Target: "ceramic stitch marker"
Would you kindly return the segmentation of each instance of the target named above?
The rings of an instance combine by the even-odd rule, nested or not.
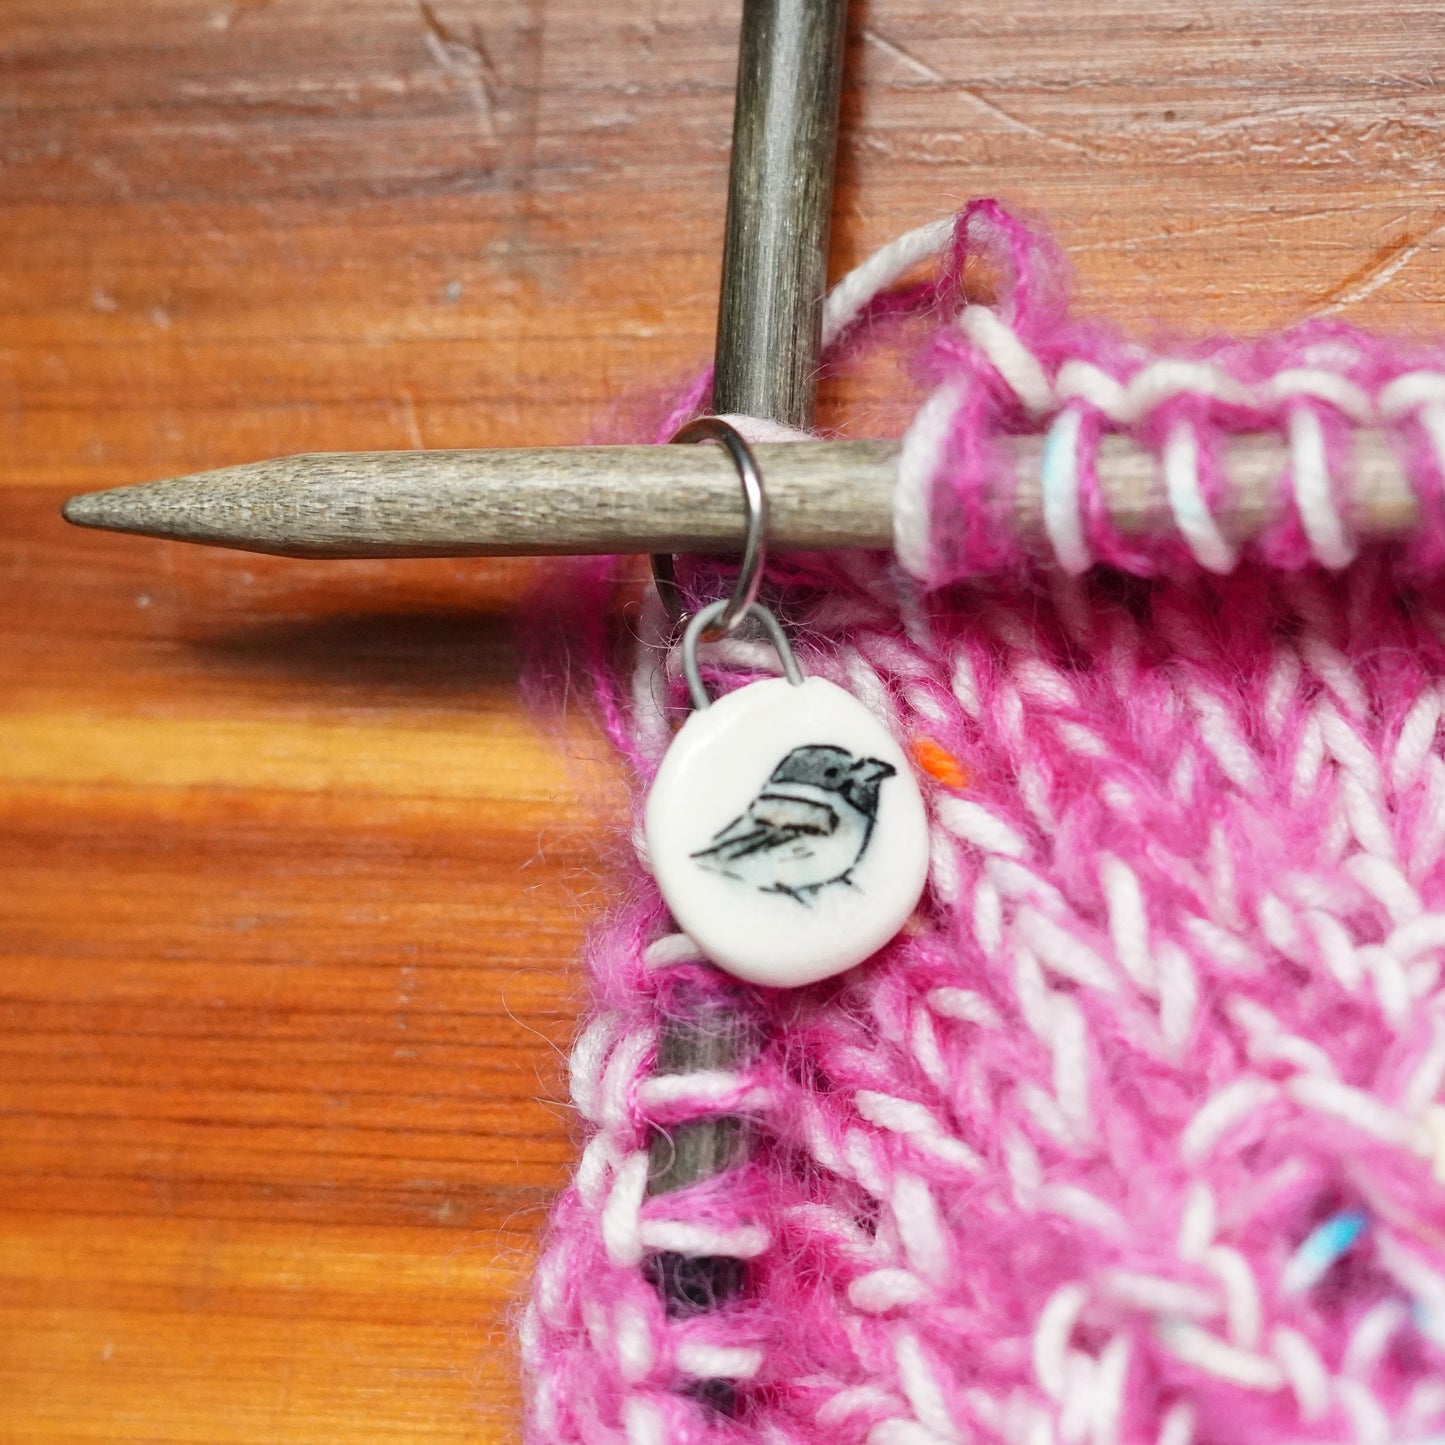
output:
[[[737,977],[762,985],[794,987],[832,976],[860,963],[897,934],[921,897],[928,865],[928,829],[922,798],[904,752],[874,716],[852,695],[824,678],[804,678],[775,617],[754,602],[747,611],[768,629],[787,676],[748,684],[711,702],[697,672],[696,643],[728,605],[720,600],[692,617],[683,641],[683,664],[695,710],[673,740],[650,791],[644,817],[648,856],[660,889],[679,926],[715,964]]]

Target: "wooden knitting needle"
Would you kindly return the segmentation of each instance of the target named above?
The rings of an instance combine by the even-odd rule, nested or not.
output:
[[[74,497],[63,511],[77,525],[297,557],[329,558],[730,551],[737,546],[742,518],[735,469],[718,447],[622,447],[358,453],[290,457]],[[769,494],[774,548],[889,548],[893,543],[892,508],[899,452],[897,443],[829,441],[756,446]],[[1224,457],[1227,486],[1215,519],[1226,538],[1239,543],[1257,535],[1275,517],[1288,454],[1282,437],[1262,434],[1236,437]],[[1121,435],[1103,438],[1096,464],[1103,500],[1114,523],[1127,537],[1166,533],[1174,528],[1158,460]],[[1358,535],[1391,536],[1410,531],[1418,521],[1418,506],[1385,434],[1361,430],[1350,470],[1350,526]],[[999,497],[1013,496],[1013,533],[1022,541],[1044,537],[1041,440],[1024,436],[999,443]]]
[[[846,0],[744,0],[712,400],[717,413],[740,413],[806,428],[811,424],[819,359],[847,10]],[[660,1029],[656,1067],[661,1074],[737,1068],[756,1048],[749,1019],[718,974],[714,987],[673,993],[673,1012]],[[648,1189],[653,1196],[705,1181],[739,1163],[746,1148],[745,1128],[736,1117],[711,1117],[682,1124],[654,1138],[650,1152]],[[694,1261],[661,1254],[652,1260],[670,1309],[692,1302],[718,1303],[737,1293],[744,1283],[741,1261],[725,1257]],[[717,447],[665,447],[716,474]],[[737,478],[730,486],[732,522],[723,536],[738,538]],[[682,547],[661,538],[648,551],[690,550],[703,540]],[[789,470],[776,448],[762,465]],[[848,491],[840,476],[827,491]],[[679,520],[683,534],[699,527]]]

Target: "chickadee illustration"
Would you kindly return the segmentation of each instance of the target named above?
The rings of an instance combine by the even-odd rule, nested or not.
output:
[[[783,893],[807,904],[828,884],[849,882],[852,871],[865,852],[876,824],[881,784],[897,772],[891,764],[874,758],[857,758],[846,749],[827,745],[797,747],[783,758],[744,813],[715,834],[709,846],[690,855],[704,868],[755,886],[763,891]]]

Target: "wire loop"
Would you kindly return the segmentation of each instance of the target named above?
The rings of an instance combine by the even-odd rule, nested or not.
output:
[[[681,660],[683,675],[695,709],[704,710],[712,704],[702,680],[696,652],[699,643],[709,631],[715,636],[722,634],[721,619],[728,602],[720,598],[694,614],[689,621],[683,637]],[[805,678],[778,619],[762,604],[749,602],[745,614],[761,623],[773,644],[788,682],[794,686],[801,685]]]
[[[744,500],[746,525],[740,569],[734,588],[719,611],[713,606],[702,610],[716,613],[716,619],[710,625],[712,636],[729,634],[737,628],[756,601],[766,561],[766,541],[769,507],[760,467],[746,440],[732,425],[716,416],[705,416],[686,424],[670,440],[670,444],[686,444],[708,440],[720,444],[728,453],[738,472]],[[681,591],[677,583],[674,559],[671,553],[656,553],[651,558],[654,581],[668,615],[677,622],[685,613]]]

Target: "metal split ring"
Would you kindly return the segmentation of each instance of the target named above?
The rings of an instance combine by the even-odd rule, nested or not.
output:
[[[707,628],[713,636],[729,634],[738,627],[757,599],[766,560],[766,535],[770,510],[760,467],[748,443],[734,427],[717,416],[704,416],[684,425],[670,440],[671,445],[708,441],[719,443],[728,453],[737,470],[742,487],[746,526],[739,576],[726,602],[706,608],[697,616],[715,613]],[[676,621],[684,615],[684,608],[671,553],[655,553],[651,560],[655,585],[668,613]]]
[[[697,657],[698,644],[706,633],[712,632],[715,636],[722,632],[721,619],[728,601],[720,599],[699,610],[689,621],[683,637],[681,652],[682,671],[695,709],[701,711],[709,707],[711,701],[704,686]],[[761,623],[773,644],[788,682],[793,685],[801,685],[805,678],[780,623],[770,610],[757,602],[750,602],[744,615],[752,617]]]

